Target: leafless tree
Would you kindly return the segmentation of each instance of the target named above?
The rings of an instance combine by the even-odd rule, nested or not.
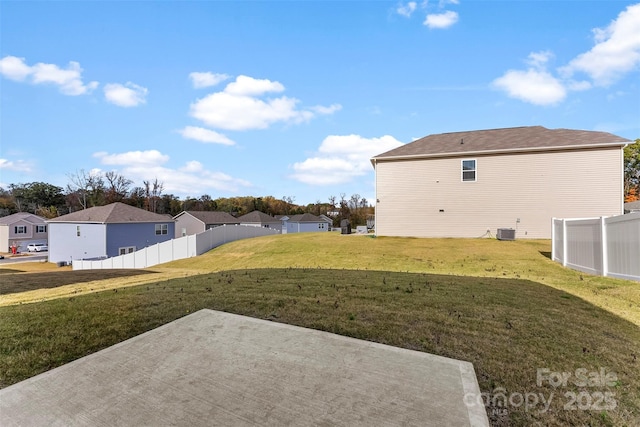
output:
[[[161,198],[162,192],[164,188],[164,184],[155,178],[153,182],[147,181],[143,181],[144,186],[145,190],[145,194],[147,198],[147,210],[156,213],[157,211],[158,200]]]
[[[107,171],[104,175],[108,185],[106,189],[105,200],[106,203],[111,203],[124,200],[127,196],[129,192],[130,187],[134,182],[128,179],[114,171]]]

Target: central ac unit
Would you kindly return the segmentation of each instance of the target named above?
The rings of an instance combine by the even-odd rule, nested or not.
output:
[[[511,228],[500,228],[498,229],[497,230],[497,239],[500,240],[515,240],[515,230]]]

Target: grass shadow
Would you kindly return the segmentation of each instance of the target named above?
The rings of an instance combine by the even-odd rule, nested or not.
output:
[[[552,260],[552,252],[548,251],[539,251],[540,254],[545,257],[551,260]]]
[[[512,392],[563,396],[567,393],[585,391],[571,383],[559,390],[548,383],[537,384],[537,369],[547,368],[554,372],[598,372],[601,367],[617,375],[616,384],[588,388],[590,393],[613,392],[618,409],[605,413],[614,424],[640,425],[640,374],[637,357],[640,352],[640,328],[576,296],[530,280],[394,272],[311,268],[239,270],[212,273],[33,304],[0,307],[0,388],[124,340],[198,310],[205,308],[276,321],[472,362],[482,391],[492,397],[500,388]],[[487,409],[493,425],[601,425],[602,411],[574,411],[565,409],[567,401],[557,398],[548,412],[542,412],[542,404],[532,409],[514,405],[504,408],[490,404]]]
[[[21,273],[26,271],[24,270],[12,269],[6,268],[0,268],[0,275],[6,274],[17,273]]]
[[[44,289],[53,288],[61,286],[98,280],[135,276],[152,273],[153,271],[134,269],[92,270],[62,271],[53,271],[23,274],[23,272],[19,270],[2,269],[2,283],[0,283],[0,295],[4,295],[40,289]]]

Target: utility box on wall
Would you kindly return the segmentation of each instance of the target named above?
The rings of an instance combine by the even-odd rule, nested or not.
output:
[[[497,230],[497,239],[500,240],[515,240],[515,230],[511,228],[500,228],[498,229]]]

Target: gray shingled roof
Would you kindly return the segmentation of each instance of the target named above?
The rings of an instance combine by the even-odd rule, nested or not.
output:
[[[174,220],[169,216],[158,214],[134,207],[120,202],[116,202],[105,206],[94,207],[75,212],[52,219],[46,222],[97,223],[142,223],[173,222]]]
[[[325,220],[317,216],[310,213],[305,213],[303,214],[293,215],[289,217],[289,222],[300,223],[312,223],[325,222]]]
[[[281,221],[265,213],[256,210],[246,214],[238,218],[240,223],[258,223],[262,224],[273,223],[281,223]]]
[[[26,212],[19,212],[0,218],[0,224],[10,225],[21,220],[35,224],[44,224],[45,219],[37,215]]]
[[[239,224],[239,220],[226,212],[214,211],[186,211],[182,214],[187,213],[201,221],[205,224]],[[181,215],[180,213],[176,218]]]
[[[398,158],[425,157],[435,157],[453,155],[468,155],[472,154],[529,151],[539,151],[608,146],[622,146],[632,141],[606,132],[563,129],[548,129],[541,126],[522,127],[447,133],[430,135],[373,157],[371,161]]]

